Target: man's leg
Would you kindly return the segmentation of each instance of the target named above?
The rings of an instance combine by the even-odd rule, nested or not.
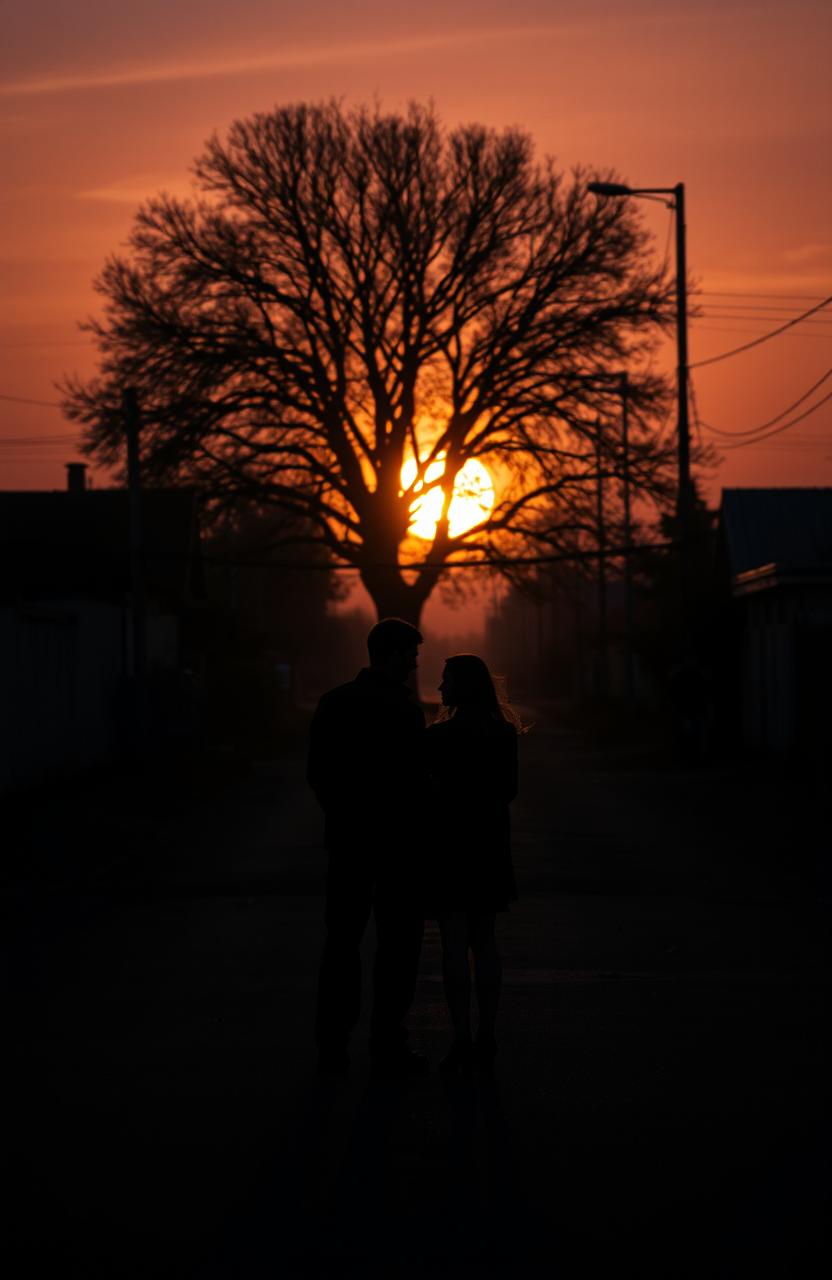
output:
[[[360,945],[372,905],[371,883],[366,868],[349,850],[335,850],[330,853],[325,917],[326,935],[319,975],[316,1026],[316,1039],[321,1058],[336,1064],[339,1058],[346,1062],[346,1052],[350,1035],[359,1018],[361,998],[361,968]]]
[[[468,917],[474,962],[474,974],[479,1016],[478,1037],[490,1041],[494,1039],[495,1023],[500,999],[502,982],[502,966],[495,935],[495,915],[473,914]]]
[[[468,914],[464,911],[446,912],[438,921],[441,937],[443,982],[447,1005],[456,1039],[460,1042],[471,1042],[471,973],[469,955],[470,938]]]
[[[403,1025],[411,1006],[415,992],[424,926],[423,914],[418,906],[414,906],[413,896],[402,893],[398,888],[377,885],[374,911],[377,933],[377,948],[374,967],[374,996],[371,1020],[371,1044],[374,1058],[395,1055],[404,1049],[408,1037]]]

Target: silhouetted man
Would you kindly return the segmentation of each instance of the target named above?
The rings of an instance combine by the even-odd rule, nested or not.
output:
[[[409,1049],[403,1024],[414,995],[424,922],[417,884],[425,722],[423,712],[407,686],[407,678],[416,667],[421,634],[408,622],[390,617],[373,626],[367,640],[370,664],[352,681],[323,695],[311,726],[308,779],[325,813],[325,843],[329,853],[326,910],[326,938],[320,970],[316,1027],[320,1072],[339,1076],[349,1071],[348,1042],[359,1016],[361,995],[360,944],[372,910],[376,921],[377,947],[373,975],[370,1052],[374,1068],[380,1074],[399,1076],[427,1073],[427,1059]]]

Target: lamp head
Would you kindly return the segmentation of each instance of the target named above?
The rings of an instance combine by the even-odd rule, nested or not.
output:
[[[590,182],[587,187],[588,191],[599,196],[612,197],[623,197],[631,194],[631,188],[625,184],[606,182]]]

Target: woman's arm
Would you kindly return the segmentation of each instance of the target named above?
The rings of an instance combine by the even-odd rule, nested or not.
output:
[[[518,735],[512,726],[508,726],[509,732],[505,733],[504,777],[505,781],[505,800],[508,804],[517,796],[519,784],[518,767]]]

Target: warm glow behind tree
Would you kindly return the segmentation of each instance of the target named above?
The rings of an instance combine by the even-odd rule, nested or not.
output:
[[[413,104],[406,114],[301,103],[239,121],[224,140],[214,137],[195,166],[197,193],[191,201],[160,195],[139,211],[127,256],[111,258],[97,283],[106,304],[104,321],[90,323],[100,349],[100,375],[88,383],[67,379],[65,411],[87,427],[87,448],[108,464],[123,457],[122,393],[134,385],[142,412],[142,466],[149,483],[198,485],[213,508],[252,502],[282,510],[296,548],[304,539],[324,548],[333,563],[356,566],[379,612],[416,620],[445,566],[531,550],[563,551],[584,537],[599,461],[610,478],[622,473],[616,421],[620,407],[610,371],[627,368],[630,378],[630,474],[633,491],[665,492],[670,443],[657,444],[652,427],[666,390],[648,364],[661,327],[672,318],[672,285],[655,261],[634,202],[595,199],[586,181],[615,175],[577,172],[564,179],[549,161],[534,163],[530,138],[515,129],[499,133],[472,124],[446,133],[432,110]],[[442,465],[456,480],[453,491],[431,483]],[[423,540],[423,569],[410,556],[414,530]],[[401,477],[408,458],[423,460],[409,483]],[[484,475],[500,477],[498,501]]]
[[[449,536],[455,538],[484,523],[493,509],[495,502],[494,484],[488,470],[475,459],[469,459],[454,478],[452,493],[447,515]],[[403,492],[412,488],[417,495],[410,508],[411,520],[408,528],[410,533],[427,542],[433,542],[442,513],[446,486],[441,483],[445,473],[445,456],[441,455],[426,467],[422,479],[417,479],[418,467],[415,458],[408,459],[402,468],[401,481]]]

